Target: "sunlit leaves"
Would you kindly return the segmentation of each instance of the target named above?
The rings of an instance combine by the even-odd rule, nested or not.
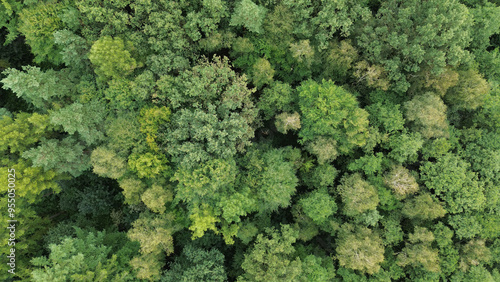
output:
[[[366,227],[356,226],[346,223],[341,226],[337,243],[336,252],[335,256],[341,266],[352,269],[361,271],[370,274],[377,273],[380,269],[380,265],[384,260],[384,249],[382,243],[382,239],[375,233]]]
[[[95,72],[104,80],[108,78],[116,78],[123,77],[129,74],[140,65],[131,55],[130,51],[134,49],[133,45],[129,41],[125,41],[119,37],[113,38],[109,36],[104,36],[95,42],[90,49],[89,58],[92,63],[96,66]]]

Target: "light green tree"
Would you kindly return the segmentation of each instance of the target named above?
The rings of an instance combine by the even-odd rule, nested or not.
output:
[[[382,244],[382,240],[378,235],[368,228],[345,223],[340,228],[337,241],[336,253],[335,257],[339,262],[340,266],[370,274],[377,273],[380,269],[380,265],[384,260],[384,248]]]
[[[375,187],[365,180],[363,178],[359,172],[351,175],[345,175],[341,181],[341,185],[337,186],[337,189],[342,198],[342,201],[344,205],[342,211],[345,215],[352,216],[357,216],[367,211],[374,210],[379,203],[379,199],[377,191]]]
[[[323,81],[320,83],[310,80],[302,83],[298,89],[299,95],[299,102],[301,113],[301,119],[302,127],[299,133],[300,141],[302,144],[314,141],[319,137],[330,137],[337,141],[338,151],[342,154],[346,154],[354,148],[359,146],[363,146],[366,142],[368,131],[368,113],[364,110],[358,107],[358,103],[354,95],[345,90],[341,87],[337,86],[331,81]]]
[[[266,14],[267,10],[265,7],[260,6],[256,4],[250,0],[242,0],[237,3],[231,18],[230,22],[230,26],[243,26],[251,32],[260,33],[262,32],[262,24]]]
[[[134,47],[130,41],[124,41],[122,38],[118,37],[113,38],[109,36],[105,36],[98,39],[92,46],[90,50],[89,57],[90,61],[96,66],[95,71],[102,81],[111,78],[117,78],[124,77],[132,73],[134,69],[135,69],[143,65],[135,60],[130,52],[134,50]]]
[[[414,232],[409,235],[409,243],[403,248],[402,252],[398,254],[397,259],[397,264],[401,266],[413,265],[416,266],[420,265],[428,271],[433,272],[440,272],[439,263],[438,249],[432,248],[431,243],[435,240],[433,233],[426,228],[416,226]]]

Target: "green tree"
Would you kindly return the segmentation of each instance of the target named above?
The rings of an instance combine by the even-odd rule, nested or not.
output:
[[[299,133],[300,141],[302,144],[313,141],[322,136],[332,138],[337,141],[338,151],[342,154],[346,154],[355,147],[365,145],[368,132],[368,113],[364,110],[358,107],[358,103],[354,95],[340,87],[335,85],[332,81],[324,81],[320,84],[314,81],[310,80],[302,83],[298,89],[299,95],[299,103],[302,114],[302,127]]]
[[[120,267],[117,258],[117,254],[111,254],[111,247],[104,245],[104,238],[106,234],[103,231],[96,234],[77,229],[76,238],[67,237],[59,244],[50,244],[50,257],[37,257],[32,259],[33,265],[37,267],[32,272],[32,281],[129,281],[133,278],[127,270]]]
[[[383,103],[379,102],[377,103],[373,103],[366,108],[370,115],[369,118],[372,125],[378,128],[384,132],[390,134],[404,129],[404,125],[405,121],[402,114],[400,110],[400,105],[391,103]]]
[[[276,116],[276,119],[275,124],[278,131],[284,134],[285,134],[290,130],[296,130],[300,129],[300,115],[296,112],[295,112],[291,114],[285,112],[280,114]]]
[[[485,240],[470,240],[467,244],[463,245],[461,252],[461,258],[460,267],[465,273],[472,266],[477,266],[481,264],[488,264],[488,262],[492,260],[492,255],[490,249],[486,245]]]
[[[342,198],[342,201],[344,205],[342,211],[345,215],[352,216],[357,216],[367,211],[376,209],[379,202],[378,194],[376,188],[364,179],[359,172],[351,175],[345,175],[341,181],[341,185],[337,186],[337,189]]]
[[[436,163],[428,162],[424,163],[420,168],[421,172],[421,179],[429,189],[434,192],[437,196],[443,198],[446,205],[445,208],[451,214],[459,213],[463,211],[483,210],[485,201],[484,188],[482,183],[478,181],[476,173],[470,171],[470,164],[465,161],[456,155],[452,154],[448,154],[438,159]]]
[[[295,243],[298,233],[288,225],[281,225],[281,232],[277,231],[273,228],[266,229],[266,235],[262,234],[258,235],[254,245],[246,254],[242,266],[245,273],[238,277],[238,281],[278,281],[283,280],[292,281],[298,278],[302,271],[302,263],[300,258],[294,258],[295,249],[292,244]]]
[[[201,237],[208,228],[218,232],[215,224],[223,218],[226,223],[239,222],[241,217],[255,210],[255,198],[251,196],[248,189],[243,189],[238,186],[239,182],[239,174],[238,169],[234,160],[227,160],[215,159],[207,162],[192,169],[181,167],[177,170],[171,180],[178,183],[175,188],[176,194],[175,199],[176,203],[182,201],[187,205],[191,220],[191,225],[189,229],[194,231],[193,238]],[[229,234],[222,232],[226,239],[231,242]]]
[[[224,267],[224,255],[217,249],[205,250],[188,245],[183,248],[182,254],[176,258],[176,259],[170,266],[169,270],[166,270],[161,280],[162,282],[177,281],[227,281],[227,276]]]
[[[173,235],[179,228],[178,224],[174,215],[170,213],[165,213],[161,215],[154,215],[148,212],[144,212],[140,216],[132,225],[132,227],[128,232],[128,237],[133,241],[138,241],[140,244],[140,256],[134,257],[130,262],[131,267],[137,270],[137,278],[142,279],[155,280],[159,280],[162,266],[160,262],[164,259],[165,255],[169,255],[174,252],[173,239]]]
[[[357,78],[357,83],[364,82],[367,86],[378,89],[386,91],[388,90],[390,85],[390,80],[386,77],[388,76],[386,70],[382,66],[374,64],[370,64],[364,60],[357,63],[354,67],[354,71],[353,75]]]
[[[4,84],[1,88],[12,90],[16,95],[34,106],[44,112],[52,108],[52,107],[59,99],[73,95],[75,86],[71,80],[66,69],[59,71],[55,71],[51,69],[43,72],[39,67],[29,66],[22,66],[23,72],[16,69],[8,69],[3,73],[7,76],[0,81]]]
[[[298,178],[295,174],[295,170],[291,162],[287,161],[285,158],[284,150],[275,149],[265,150],[266,151],[256,150],[249,151],[249,152],[243,161],[248,172],[244,177],[243,185],[248,185],[252,191],[256,191],[256,195],[259,213],[265,213],[275,211],[279,208],[283,208],[288,207],[291,203],[291,197],[295,193],[298,182]]]
[[[42,138],[38,147],[29,150],[22,153],[22,157],[29,159],[32,161],[34,167],[42,167],[45,171],[52,170],[52,169],[59,173],[63,173],[67,172],[76,177],[89,168],[90,168],[90,158],[89,154],[84,152],[85,147],[80,144],[72,137],[67,137],[62,140]]]
[[[363,171],[366,175],[370,175],[370,176],[374,175],[374,174],[382,171],[382,164],[384,161],[384,155],[381,153],[377,153],[374,155],[365,155],[349,163],[348,168],[351,171]]]
[[[339,154],[338,150],[337,141],[332,138],[318,137],[318,138],[310,142],[306,146],[306,150],[317,157],[317,162],[321,165],[331,162],[337,158]]]
[[[102,81],[111,78],[120,78],[132,73],[134,69],[140,67],[142,64],[136,61],[130,52],[134,50],[132,42],[123,40],[122,38],[118,37],[113,38],[109,36],[105,36],[98,39],[92,46],[90,50],[89,57],[90,61],[96,66],[95,71]]]
[[[54,41],[62,50],[60,51],[61,55],[61,60],[67,67],[75,69],[82,72],[87,72],[90,66],[90,62],[86,56],[89,51],[89,47],[86,42],[85,38],[81,37],[66,29],[64,30],[60,30],[53,33]]]
[[[173,201],[173,190],[169,187],[165,187],[165,188],[160,185],[155,183],[148,189],[142,194],[141,198],[144,203],[151,211],[162,214],[166,211],[166,203]]]
[[[152,72],[147,70],[137,75],[134,80],[130,80],[123,78],[115,78],[109,81],[108,82],[108,87],[103,91],[105,99],[109,102],[107,105],[108,107],[119,111],[119,115],[124,114],[133,109],[143,108],[147,102],[152,98],[155,88],[155,80]]]
[[[236,5],[230,21],[230,26],[243,26],[251,32],[260,33],[262,32],[262,24],[266,14],[267,10],[265,7],[260,6],[256,4],[250,0],[240,0]]]
[[[391,135],[383,146],[384,147],[391,150],[387,156],[391,158],[400,163],[409,162],[415,162],[418,157],[418,153],[422,148],[424,141],[421,134],[418,132],[412,132],[410,133],[405,130],[402,133],[398,134]]]
[[[16,197],[22,198],[29,203],[34,203],[40,199],[39,195],[45,190],[51,190],[55,192],[60,192],[60,187],[57,182],[57,181],[69,178],[68,177],[57,172],[52,169],[46,170],[40,167],[33,167],[31,161],[20,158],[15,162],[4,160],[2,165],[16,171],[20,177],[16,177]],[[8,180],[8,173],[6,168],[0,172]],[[1,189],[4,193],[8,191],[8,185]]]
[[[123,157],[130,155],[131,151],[136,150],[134,149],[145,147],[143,137],[140,131],[140,123],[135,113],[130,113],[128,114],[122,114],[115,118],[107,116],[105,128],[107,139],[107,147]]]
[[[380,265],[384,260],[384,248],[382,244],[382,240],[378,235],[368,228],[360,226],[355,226],[346,222],[340,228],[337,241],[336,253],[335,257],[339,262],[340,266],[370,274],[377,273],[380,269]]]
[[[0,150],[8,154],[9,151],[12,154],[25,152],[44,137],[50,137],[54,127],[50,124],[48,115],[43,115],[36,113],[31,114],[27,113],[18,113],[13,116],[13,118],[5,115],[0,119],[0,130],[1,135],[0,140]]]
[[[299,204],[302,208],[305,214],[311,218],[315,223],[320,224],[324,223],[328,217],[334,214],[337,210],[337,206],[335,202],[333,197],[331,197],[325,189],[321,189],[312,192],[307,195],[302,197],[299,201]]]
[[[257,115],[251,96],[252,90],[247,88],[245,78],[237,75],[230,67],[227,58],[214,57],[213,62],[204,59],[190,71],[183,72],[177,77],[164,76],[158,82],[159,90],[169,97],[172,113],[169,124],[165,130],[158,132],[158,142],[162,144],[161,148],[172,157],[172,161],[182,166],[191,167],[200,162],[206,161],[212,158],[230,158],[250,144],[250,140],[254,135],[254,131]]]
[[[126,159],[122,158],[113,151],[105,147],[98,147],[92,151],[91,157],[91,161],[94,173],[104,177],[108,177],[113,179],[117,179],[121,177],[125,174],[127,167]]]
[[[265,58],[261,58],[256,61],[252,67],[251,77],[252,79],[253,84],[258,88],[260,88],[266,84],[269,84],[273,82],[273,77],[275,72],[268,60],[264,59]]]
[[[460,239],[471,239],[482,233],[482,227],[480,223],[474,215],[470,213],[462,213],[451,216],[448,221],[450,226],[454,229],[456,237]]]
[[[273,117],[280,112],[291,112],[294,108],[292,104],[294,101],[294,91],[290,85],[279,81],[275,81],[268,86],[263,88],[262,95],[258,101],[257,106],[264,115],[264,119],[269,119]]]
[[[443,206],[440,202],[433,199],[430,194],[426,193],[425,194],[421,194],[411,199],[406,200],[403,207],[402,214],[412,219],[425,220],[432,220],[445,216],[446,211]]]
[[[426,228],[422,227],[415,227],[415,231],[409,235],[409,243],[403,248],[402,252],[398,254],[397,259],[397,264],[404,267],[408,265],[418,266],[419,265],[423,266],[427,271],[434,272],[440,272],[438,250],[431,247],[431,243],[435,240],[433,233]]]
[[[39,63],[46,61],[57,64],[61,62],[60,48],[55,45],[53,33],[57,30],[64,28],[64,24],[59,15],[62,13],[65,6],[63,3],[53,2],[41,2],[24,9],[19,13],[19,24],[18,29],[25,37],[27,42],[30,46],[33,54],[35,54],[35,62]]]
[[[321,1],[317,15],[312,19],[312,23],[317,26],[318,30],[315,34],[316,39],[320,42],[318,47],[321,49],[327,49],[327,42],[333,38],[335,33],[340,32],[343,37],[348,37],[351,33],[356,20],[367,17],[372,14],[366,4],[366,1],[353,2],[344,0],[342,1]]]
[[[463,109],[475,109],[480,106],[483,105],[486,94],[490,91],[490,87],[487,81],[476,71],[472,69],[466,70],[468,71],[459,72],[459,79],[457,85],[449,89],[444,99],[450,104],[458,108]]]
[[[411,171],[400,165],[392,166],[391,170],[386,174],[384,181],[385,180],[386,185],[390,187],[394,192],[398,198],[402,199],[411,194],[418,192],[419,186],[414,176],[409,172]]]
[[[10,206],[15,209],[15,220],[17,220],[15,230],[16,241],[9,241],[10,235],[10,229],[5,228],[0,231],[0,236],[5,239],[0,241],[0,246],[2,250],[0,254],[5,257],[11,255],[10,249],[15,248],[15,266],[14,275],[7,271],[12,268],[6,263],[0,267],[3,272],[0,276],[0,278],[6,281],[14,279],[29,280],[33,267],[30,261],[34,256],[39,255],[44,251],[41,243],[46,234],[50,219],[39,216],[34,208],[33,204],[36,200],[40,200],[41,196],[32,194],[27,197],[19,197],[23,190],[33,190],[45,184],[39,184],[35,187],[31,183],[29,186],[16,182],[16,192],[15,203],[9,202],[7,196],[1,198],[0,203],[6,207]],[[8,174],[7,167],[1,167],[0,176],[7,179]],[[1,215],[0,219],[6,222],[12,219],[6,211]],[[19,180],[19,174],[18,172],[15,179]],[[7,190],[2,192],[7,195]],[[23,237],[25,240],[18,240]],[[43,180],[38,178],[33,180]],[[25,177],[30,177],[30,174]]]
[[[78,133],[77,138],[82,140],[88,145],[94,144],[104,139],[104,130],[102,124],[107,114],[103,104],[99,101],[95,100],[88,103],[83,104],[76,102],[59,110],[50,113],[50,120],[53,125],[61,125],[65,131],[72,135]]]
[[[335,81],[344,81],[348,75],[359,55],[356,49],[352,45],[351,40],[343,40],[338,43],[337,41],[329,43],[328,48],[320,55],[324,62],[322,78],[323,77],[326,79],[331,78]]]
[[[6,0],[1,3],[3,7],[0,11],[0,28],[4,28],[9,32],[5,37],[5,45],[9,44],[17,38],[19,34],[18,27],[18,14],[22,9],[25,6],[24,3],[13,1],[15,0]]]
[[[358,31],[357,42],[359,49],[365,52],[365,56],[370,63],[382,64],[393,84],[392,89],[403,94],[409,87],[408,77],[424,68],[430,68],[432,73],[436,75],[442,73],[447,65],[455,66],[468,61],[471,57],[466,49],[471,40],[471,29],[473,19],[467,8],[456,0],[440,1],[435,0],[422,3],[418,0],[406,1],[393,0],[382,2],[375,16],[357,22]]]
[[[468,272],[463,272],[461,271],[456,273],[451,277],[451,281],[464,281],[468,282],[479,281],[485,281],[492,282],[497,281],[499,277],[498,272],[496,272],[496,276],[493,276],[484,266],[481,265],[477,266],[472,266]]]
[[[140,131],[147,135],[146,141],[151,149],[157,152],[159,149],[156,143],[157,135],[160,125],[164,124],[169,121],[169,118],[171,113],[169,109],[164,106],[162,107],[158,107],[142,108],[140,112],[141,115],[139,119],[140,125]]]
[[[292,57],[294,57],[297,61],[299,63],[304,65],[308,68],[310,67],[314,59],[315,55],[314,49],[310,46],[310,42],[307,38],[307,40],[301,40],[297,43],[291,43],[290,46],[290,52],[292,53]]]
[[[415,96],[414,98],[404,104],[406,119],[409,121],[414,123],[415,129],[419,131],[424,138],[443,137],[448,137],[449,135],[447,131],[448,125],[446,114],[447,107],[439,97],[431,93],[426,93],[424,94]]]
[[[128,166],[129,170],[135,173],[142,179],[144,178],[149,179],[168,177],[171,175],[171,169],[166,158],[163,154],[154,154],[150,152],[140,154],[138,153],[134,153],[129,156],[128,162]]]
[[[459,252],[457,248],[456,248],[452,239],[455,233],[448,227],[441,222],[439,222],[433,226],[433,233],[435,237],[435,241],[439,249],[439,254],[440,268],[442,273],[446,275],[450,275],[451,273],[455,272],[458,266],[459,258]]]
[[[136,178],[132,177],[123,177],[125,178],[119,180],[119,185],[123,190],[122,192],[125,197],[125,198],[124,202],[131,205],[136,205],[140,204],[141,199],[141,195],[143,194],[146,189],[147,185],[140,180]]]
[[[303,260],[303,272],[300,281],[331,281],[335,276],[335,270],[333,266],[332,262],[330,258],[315,256],[317,255],[307,255]]]

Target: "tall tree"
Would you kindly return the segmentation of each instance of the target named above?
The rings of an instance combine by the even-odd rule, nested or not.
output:
[[[331,138],[337,142],[338,150],[341,154],[346,154],[356,147],[365,145],[368,133],[368,113],[359,107],[355,96],[342,88],[336,85],[331,81],[322,81],[321,84],[311,80],[302,83],[298,89],[299,95],[299,103],[302,114],[301,117],[302,126],[299,135],[301,144],[312,142],[320,137]]]
[[[403,94],[409,87],[408,78],[422,68],[429,67],[434,75],[442,73],[447,65],[455,66],[470,59],[470,54],[466,49],[471,40],[471,28],[473,20],[466,6],[460,4],[458,0],[440,1],[436,0],[423,2],[419,0],[406,1],[396,0],[383,1],[375,16],[357,22],[358,24],[357,43],[369,62],[382,65],[389,72],[389,77],[393,83],[392,89]]]
[[[368,228],[345,223],[340,228],[337,241],[336,253],[335,257],[339,262],[342,267],[358,270],[365,273],[372,274],[377,273],[380,269],[380,265],[384,260],[384,249],[382,244],[382,240],[378,235]]]
[[[427,162],[420,167],[421,173],[421,179],[429,189],[435,193],[439,197],[443,198],[446,205],[445,208],[448,212],[453,214],[465,211],[481,210],[484,208],[485,198],[483,184],[477,178],[477,174],[469,170],[470,164],[454,154],[448,154],[438,159],[437,163]]]
[[[342,198],[342,201],[344,205],[342,210],[345,215],[352,216],[357,216],[367,211],[376,209],[379,202],[378,194],[376,188],[364,179],[359,172],[351,175],[346,175],[342,178],[341,183],[337,188],[338,191]]]
[[[298,233],[288,225],[281,225],[281,232],[273,228],[266,229],[266,234],[259,234],[254,245],[245,256],[242,266],[245,273],[238,277],[238,281],[272,281],[285,280],[292,281],[298,278],[302,271],[302,263],[300,258],[294,258],[294,248],[292,244],[295,243]]]
[[[172,112],[171,121],[165,131],[159,133],[159,143],[164,142],[162,149],[168,154],[173,157],[173,161],[183,166],[191,167],[200,162],[216,157],[229,158],[242,151],[250,144],[250,139],[254,135],[257,113],[251,98],[252,90],[247,88],[245,78],[238,75],[231,69],[227,58],[214,57],[212,63],[207,59],[202,59],[192,70],[183,72],[177,77],[163,76],[158,83],[160,91],[169,98]]]

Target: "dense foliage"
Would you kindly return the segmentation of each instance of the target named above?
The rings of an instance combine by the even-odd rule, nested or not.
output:
[[[491,0],[236,0],[122,0],[44,0],[22,1],[4,0],[0,2],[0,137],[1,221],[7,226],[10,172],[15,169],[15,219],[15,247],[9,239],[9,229],[0,228],[0,281],[11,281],[500,281],[500,2]],[[17,259],[14,272],[6,261],[14,246]]]

